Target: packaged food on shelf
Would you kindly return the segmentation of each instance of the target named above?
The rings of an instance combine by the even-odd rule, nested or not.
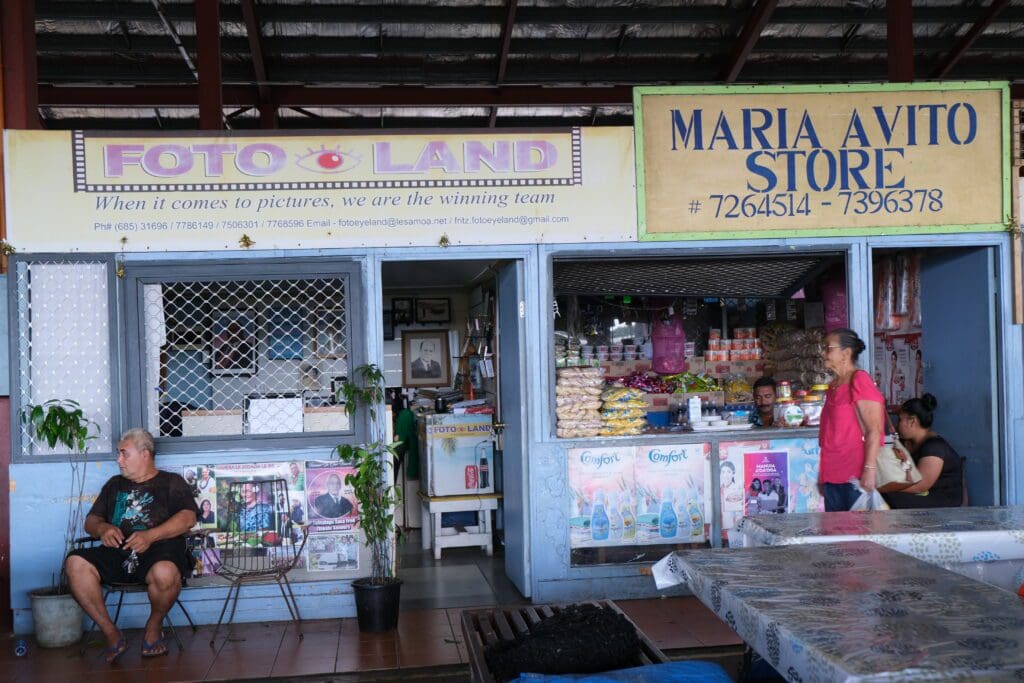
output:
[[[604,386],[604,371],[599,367],[560,368],[557,373],[556,392],[556,435],[560,438],[583,438],[597,436],[602,427],[600,411],[600,396]]]

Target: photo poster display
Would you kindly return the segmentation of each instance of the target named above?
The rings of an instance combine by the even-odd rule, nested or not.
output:
[[[351,532],[332,532],[312,534],[308,537],[306,552],[306,566],[308,572],[358,571],[361,545],[359,534]]]
[[[608,546],[703,543],[708,535],[703,502],[708,485],[705,475],[705,462],[710,456],[710,444],[686,444],[650,446],[569,449],[569,483],[572,499],[570,522],[570,543],[573,548]]]
[[[226,532],[238,529],[239,520],[229,520],[228,510],[232,483],[254,482],[252,491],[255,497],[245,524],[259,528],[254,530],[265,531],[263,545],[275,546],[280,544],[275,540],[285,529],[289,520],[301,523],[305,520],[306,512],[301,488],[296,491],[296,485],[301,485],[304,474],[301,463],[284,461],[268,463],[225,463],[214,465],[187,465],[183,467],[183,475],[188,483],[191,476],[195,484],[190,483],[200,510],[197,528]],[[282,478],[288,482],[289,493],[287,498],[282,494],[275,500],[270,499],[269,487],[260,486],[259,482]],[[301,530],[292,529],[293,541],[301,539]]]
[[[355,467],[342,464],[337,461],[306,461],[305,466],[305,501],[309,512],[308,521],[311,527],[311,533],[319,534],[329,532],[351,532],[358,525],[358,503],[353,492],[353,487],[345,482],[347,476],[355,473]]]
[[[772,450],[786,450],[789,454],[789,466],[788,511],[796,513],[824,512],[824,500],[818,488],[820,461],[820,447],[817,439],[781,439],[770,442]]]
[[[570,543],[572,548],[637,544],[636,506],[640,503],[635,499],[634,463],[636,455],[634,447],[569,449],[569,485],[572,498],[572,510],[570,518]]]
[[[745,515],[776,514],[787,511],[788,497],[787,491],[788,451],[767,450],[744,453],[744,479],[746,495]]]
[[[718,448],[720,500],[720,508],[722,512],[722,525],[723,539],[727,530],[734,528],[745,514],[746,489],[744,485],[745,480],[745,453],[767,451],[771,448],[769,440],[764,441],[720,442]],[[712,514],[710,498],[706,506],[706,517],[710,519]],[[710,481],[710,461],[706,478]]]

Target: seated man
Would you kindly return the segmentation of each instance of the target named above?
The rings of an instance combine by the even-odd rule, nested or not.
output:
[[[127,641],[110,618],[105,605],[101,582],[128,583],[146,583],[152,611],[145,626],[141,654],[147,657],[167,654],[161,623],[180,593],[182,577],[189,571],[185,535],[196,523],[198,509],[189,487],[181,476],[158,470],[155,465],[153,437],[143,429],[132,429],[125,433],[118,444],[118,463],[121,473],[107,481],[86,517],[84,528],[89,535],[102,541],[100,546],[73,551],[66,560],[65,567],[72,594],[104,635],[108,644],[105,654],[107,662],[112,663],[127,649]]]
[[[774,427],[774,408],[776,397],[776,382],[770,377],[761,377],[754,383],[753,388],[754,401],[756,408],[756,412],[754,416],[754,422],[756,426],[766,428]]]

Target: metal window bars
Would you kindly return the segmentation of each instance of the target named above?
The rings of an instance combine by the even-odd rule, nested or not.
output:
[[[23,407],[53,399],[69,399],[78,403],[87,417],[97,424],[99,432],[89,446],[91,452],[110,452],[112,448],[112,416],[109,264],[105,260],[67,259],[41,260],[19,260],[14,262],[12,305],[16,307],[16,333],[12,340],[17,346],[17,406]],[[23,423],[20,427],[20,452],[21,456],[70,455],[36,440]]]
[[[349,374],[350,346],[345,277],[309,279],[218,280],[166,282],[161,285],[145,285],[143,312],[149,426],[154,435],[164,437],[229,436],[348,430],[348,418],[332,393],[332,382]]]

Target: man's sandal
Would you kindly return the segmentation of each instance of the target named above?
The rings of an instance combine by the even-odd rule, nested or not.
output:
[[[105,661],[109,664],[113,664],[127,649],[127,639],[123,636],[118,639],[115,645],[106,648],[102,651]]]
[[[162,632],[160,637],[152,643],[148,643],[143,636],[141,648],[141,657],[148,658],[162,656],[168,654],[168,650],[163,633]]]

